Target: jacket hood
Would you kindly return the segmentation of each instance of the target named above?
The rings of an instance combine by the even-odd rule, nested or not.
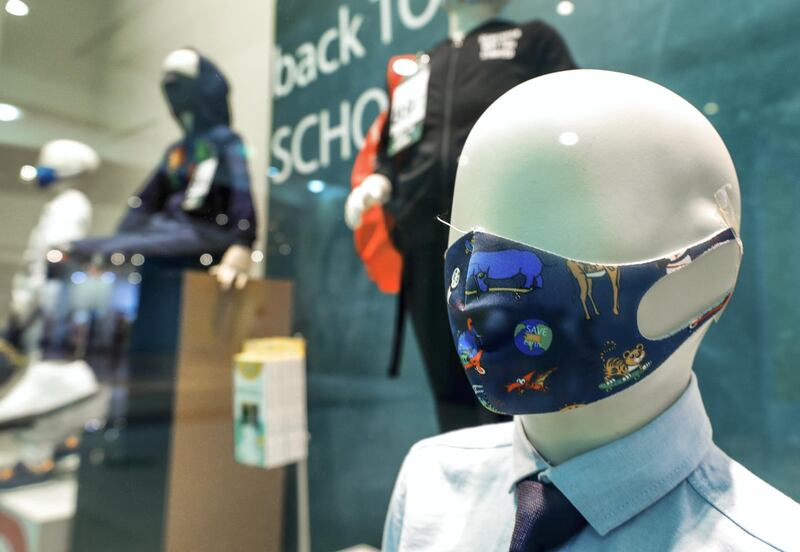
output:
[[[175,71],[167,71],[162,80],[162,88],[173,115],[185,133],[201,132],[219,125],[230,126],[230,112],[228,99],[229,87],[227,80],[218,68],[210,60],[199,54],[198,72],[194,78]]]

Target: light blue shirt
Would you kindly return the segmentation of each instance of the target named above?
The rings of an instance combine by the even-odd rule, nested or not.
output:
[[[645,427],[623,438],[552,467],[530,446],[519,421],[460,430],[424,440],[413,446],[401,467],[385,524],[383,552],[450,551],[508,552],[515,518],[514,488],[517,482],[535,474],[541,482],[552,482],[586,518],[588,525],[559,549],[579,551],[774,551],[800,551],[800,505],[762,481],[717,448],[694,376],[688,388],[676,403]]]

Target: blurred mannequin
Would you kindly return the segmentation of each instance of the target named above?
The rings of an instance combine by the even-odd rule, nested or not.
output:
[[[136,254],[154,258],[175,259],[198,259],[205,254],[222,257],[222,264],[213,270],[223,287],[244,286],[250,266],[250,248],[257,233],[244,145],[232,128],[228,98],[229,86],[224,76],[214,64],[195,50],[185,48],[171,52],[164,60],[162,87],[172,113],[184,134],[181,140],[169,146],[161,162],[141,191],[129,200],[129,211],[119,226],[117,235],[80,241],[71,245],[70,253],[79,257],[106,260],[116,252],[127,258]]]
[[[455,193],[448,259],[460,252],[471,235],[466,256],[482,267],[480,275],[462,268],[447,277],[452,318],[461,308],[472,314],[470,333],[479,337],[478,371],[465,366],[479,400],[495,410],[517,412],[514,422],[471,429],[426,440],[412,448],[401,470],[387,521],[384,551],[417,550],[415,543],[496,551],[534,549],[529,536],[553,537],[539,520],[558,502],[561,520],[570,515],[582,521],[547,549],[604,550],[760,550],[789,549],[800,514],[798,506],[735,463],[711,442],[711,430],[692,371],[694,355],[712,320],[719,318],[736,281],[741,260],[739,187],[733,164],[722,140],[702,114],[674,93],[643,79],[605,71],[572,71],[539,78],[514,88],[494,104],[475,125],[462,154]],[[470,278],[518,282],[517,264],[502,265],[497,253],[520,259],[536,250],[546,261],[530,296],[525,288],[510,294],[499,282],[470,297]],[[553,329],[536,357],[517,342],[518,320],[505,318],[523,304],[526,317],[546,319]],[[654,351],[663,342],[674,343],[673,353],[640,368],[630,360],[635,350]],[[617,345],[596,338],[624,326],[631,333],[613,359],[604,356]],[[656,274],[653,286],[636,286],[644,266]],[[702,243],[712,243],[702,254],[686,257]],[[576,354],[587,359],[579,364],[564,363]],[[557,350],[558,340],[570,342],[569,351]],[[546,310],[555,300],[564,302],[559,310]],[[541,331],[529,343],[543,344]],[[514,268],[504,280],[504,265]],[[541,376],[534,382],[525,370]]]
[[[42,336],[43,322],[41,312],[47,277],[47,256],[50,251],[65,243],[86,237],[91,226],[92,206],[81,189],[84,178],[99,168],[100,160],[95,151],[85,144],[71,140],[56,140],[47,143],[42,147],[36,167],[27,165],[20,170],[20,177],[24,182],[35,184],[50,196],[43,208],[38,222],[31,234],[24,254],[21,269],[14,275],[11,308],[11,331],[13,344],[21,348],[32,359],[40,358],[39,342]],[[60,261],[60,254],[54,251],[51,261]]]
[[[383,204],[392,221],[391,240],[403,259],[401,313],[409,313],[435,399],[440,429],[444,431],[480,424],[495,418],[475,405],[471,389],[462,376],[459,358],[448,343],[449,335],[441,278],[443,267],[442,253],[447,241],[447,229],[437,221],[437,216],[447,217],[452,198],[456,166],[468,133],[477,119],[494,100],[519,83],[542,74],[576,67],[558,32],[540,20],[517,25],[496,19],[506,0],[452,1],[442,3],[448,15],[448,38],[417,60],[417,70],[394,90],[390,108],[390,123],[385,126],[377,158],[377,171],[352,191],[345,204],[345,221],[352,228],[359,227],[365,209]],[[397,128],[411,127],[400,114],[410,112],[422,112],[412,138],[398,137]]]
[[[42,361],[41,343],[44,313],[48,309],[47,286],[47,263],[60,263],[63,255],[56,249],[66,242],[86,237],[91,224],[92,208],[88,199],[80,189],[87,175],[99,169],[100,160],[96,152],[85,144],[71,140],[54,140],[43,145],[36,166],[25,165],[20,171],[20,177],[24,182],[36,184],[50,195],[38,222],[31,235],[24,255],[22,268],[14,277],[12,296],[11,341],[23,349],[27,358],[20,357],[0,343],[0,352],[5,360],[13,360],[13,370],[4,370],[0,390],[0,426],[22,426],[5,445],[0,462],[0,490],[45,480],[55,472],[57,456],[75,453],[82,425],[91,417],[103,418],[106,406],[101,399],[86,401],[98,392],[98,385],[92,369],[83,361]]]

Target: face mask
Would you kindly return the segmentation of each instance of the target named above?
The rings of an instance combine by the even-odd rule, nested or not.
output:
[[[173,73],[169,73],[164,78],[162,84],[162,88],[172,111],[182,128],[187,131],[191,131],[192,121],[192,112],[196,101],[192,79]]]
[[[467,375],[480,402],[494,412],[509,414],[535,414],[577,408],[619,392],[652,373],[694,332],[721,312],[730,296],[671,335],[658,339],[645,338],[639,331],[636,314],[642,298],[657,281],[721,244],[737,239],[732,229],[728,229],[676,255],[637,264],[605,265],[582,263],[483,232],[469,232],[450,247],[445,255],[448,311],[455,344]]]

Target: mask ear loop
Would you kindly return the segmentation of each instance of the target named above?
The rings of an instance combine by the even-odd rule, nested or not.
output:
[[[717,190],[714,195],[715,200],[717,204],[719,214],[723,220],[733,232],[741,253],[743,256],[744,252],[743,244],[738,233],[735,229],[735,218],[729,197],[728,191],[733,188],[729,182]]]
[[[717,190],[714,195],[718,210],[721,217],[731,230],[739,248],[740,254],[740,259],[744,254],[744,250],[743,243],[734,225],[735,219],[728,192],[732,189],[732,185],[729,182]],[[718,308],[718,310],[713,317],[713,322],[717,323],[727,308],[738,280],[738,272],[737,277],[730,291],[727,296]]]
[[[467,234],[470,232],[458,228],[446,221],[439,215],[437,215],[436,220],[442,224],[454,230],[462,235],[462,236]]]

